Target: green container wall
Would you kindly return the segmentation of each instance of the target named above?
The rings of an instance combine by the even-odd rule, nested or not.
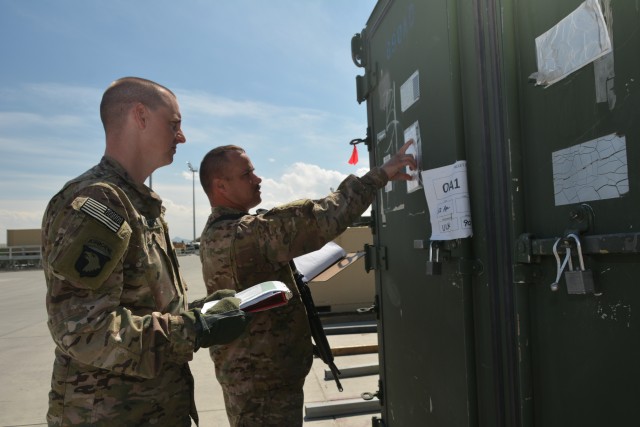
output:
[[[406,183],[394,181],[390,191],[380,191],[374,209],[374,246],[369,261],[375,270],[378,299],[382,415],[373,425],[398,426],[567,426],[640,425],[640,339],[640,326],[632,313],[640,301],[639,273],[640,224],[637,170],[640,141],[640,7],[637,1],[601,1],[613,47],[613,58],[603,59],[614,67],[607,74],[591,62],[546,89],[533,83],[529,76],[537,70],[535,39],[556,25],[582,4],[574,0],[467,1],[379,0],[361,34],[363,70],[357,81],[359,101],[367,103],[371,165],[378,165],[404,143],[404,130],[418,121],[421,135],[421,169],[428,170],[466,159],[474,233],[471,238],[441,242],[442,274],[426,275],[431,231],[429,212],[423,190],[408,193]],[[623,139],[627,166],[606,170],[608,156],[619,160],[619,154],[596,150],[591,154],[581,149],[582,168],[574,168],[587,181],[603,175],[615,182],[622,194],[600,199],[592,194],[562,205],[555,199],[553,162],[559,151],[614,134]],[[550,289],[558,270],[551,246],[570,232],[580,236],[586,267],[592,274],[597,292],[584,295],[569,295],[564,277],[555,292]],[[417,70],[419,99],[406,109],[402,107],[400,88]],[[584,190],[584,182],[576,179],[570,185]]]

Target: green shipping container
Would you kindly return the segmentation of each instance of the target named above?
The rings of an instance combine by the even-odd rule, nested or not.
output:
[[[366,103],[368,116],[368,146],[371,165],[380,165],[411,137],[421,170],[414,182],[393,182],[378,194],[373,213],[374,244],[367,248],[366,263],[376,276],[382,416],[373,418],[373,426],[401,427],[504,426],[640,426],[640,321],[634,313],[640,309],[640,97],[640,3],[636,0],[474,0],[379,0],[363,30],[352,39],[353,60],[362,69],[356,78],[357,102]]]

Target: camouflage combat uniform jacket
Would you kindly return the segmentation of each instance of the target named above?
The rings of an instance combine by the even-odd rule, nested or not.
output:
[[[146,186],[134,183],[123,168],[113,159],[104,157],[99,164],[69,183],[50,202],[43,218],[43,263],[47,286],[48,326],[56,346],[47,418],[49,425],[90,425],[121,426],[151,424],[162,426],[191,426],[189,415],[197,418],[192,396],[193,381],[187,362],[192,359],[195,333],[192,327],[187,327],[179,313],[186,309],[186,286],[180,275],[174,250],[170,241],[161,199]]]
[[[278,207],[258,216],[245,213],[240,219],[227,219],[244,213],[230,208],[214,207],[202,234],[200,252],[207,293],[226,288],[241,290],[263,281],[276,280],[284,282],[295,294],[287,305],[255,314],[245,333],[231,344],[210,347],[211,356],[215,363],[217,377],[225,393],[239,394],[284,388],[291,384],[303,384],[312,362],[312,346],[307,316],[288,263],[293,258],[318,249],[339,235],[361,215],[372,202],[378,189],[386,184],[387,176],[381,169],[375,168],[361,178],[351,175],[342,182],[336,192],[321,200],[302,200]]]

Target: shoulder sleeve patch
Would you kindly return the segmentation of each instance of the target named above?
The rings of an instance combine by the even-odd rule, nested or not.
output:
[[[72,209],[67,212],[59,230],[60,238],[56,239],[56,244],[49,254],[48,261],[56,273],[80,288],[97,289],[106,281],[116,268],[127,249],[132,229],[121,215],[94,199],[85,197],[77,197],[71,204]]]

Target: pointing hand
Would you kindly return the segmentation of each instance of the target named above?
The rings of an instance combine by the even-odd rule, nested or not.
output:
[[[415,142],[412,138],[402,146],[399,151],[381,166],[381,169],[387,174],[389,181],[402,180],[411,180],[412,176],[404,172],[407,165],[411,170],[415,170],[417,167],[417,162],[413,155],[409,154],[406,154],[407,149]]]

